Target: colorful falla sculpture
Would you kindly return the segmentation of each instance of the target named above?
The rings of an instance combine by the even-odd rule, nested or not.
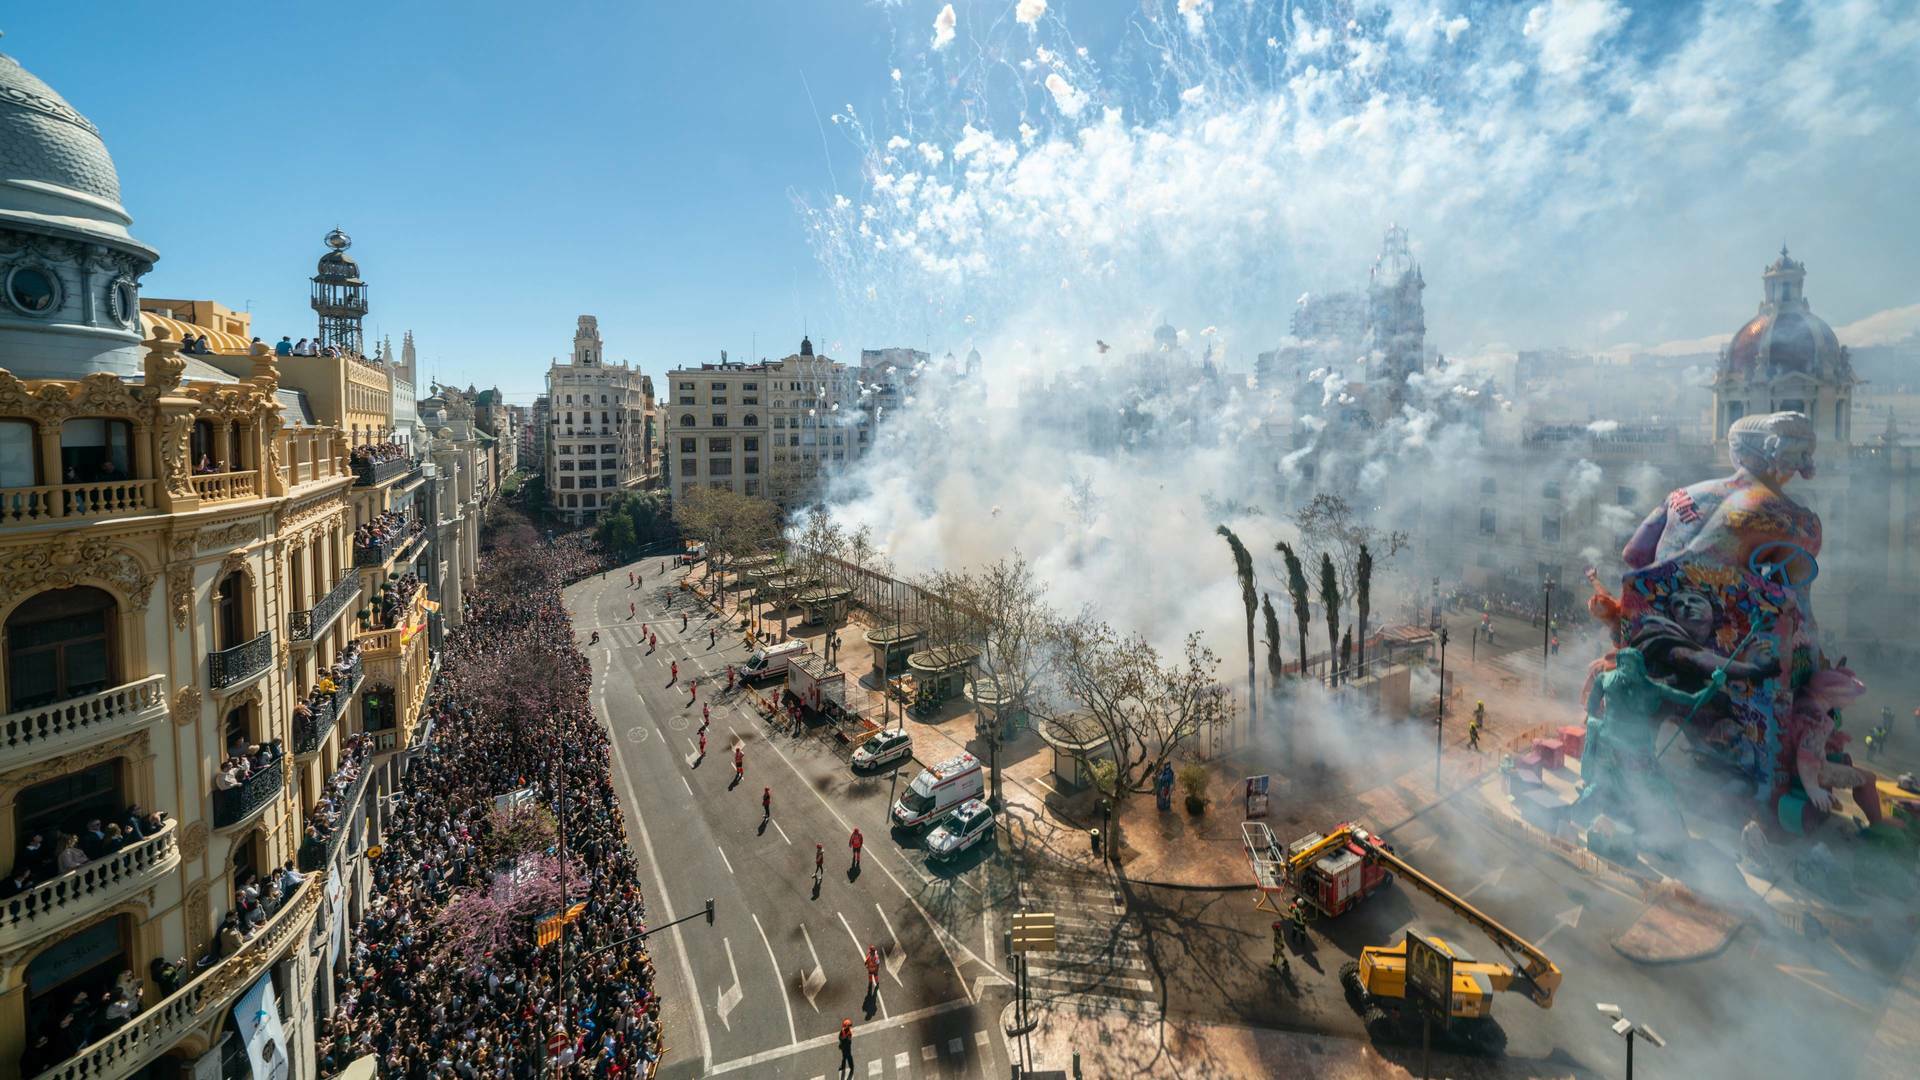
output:
[[[1651,711],[1643,724],[1656,728],[1668,716],[1679,721],[1695,747],[1709,749],[1750,780],[1768,831],[1805,832],[1831,808],[1835,789],[1849,789],[1872,824],[1882,819],[1874,774],[1852,765],[1835,718],[1864,689],[1850,671],[1829,661],[1820,648],[1810,600],[1822,539],[1820,517],[1785,493],[1791,479],[1814,474],[1815,429],[1803,413],[1784,412],[1741,418],[1728,429],[1735,474],[1675,490],[1641,524],[1622,553],[1628,569],[1617,600],[1594,580],[1593,612],[1615,625],[1616,651],[1595,664],[1589,695],[1590,729],[1597,710],[1604,718],[1582,801],[1605,805],[1644,804],[1654,778],[1634,774],[1658,769],[1658,752],[1642,747],[1642,721],[1617,714],[1615,702]],[[1653,693],[1635,684],[1655,679],[1672,693]],[[1633,815],[1645,822],[1646,806]]]

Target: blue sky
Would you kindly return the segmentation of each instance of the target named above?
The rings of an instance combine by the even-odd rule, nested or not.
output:
[[[802,0],[752,5],[752,18],[712,15],[747,4],[425,3],[310,5],[239,3],[112,4],[113,19],[79,18],[73,5],[9,6],[1,46],[93,119],[109,142],[137,235],[163,255],[144,287],[150,295],[208,298],[253,310],[261,336],[312,332],[306,289],[326,231],[337,224],[348,231],[371,287],[370,331],[415,331],[427,369],[459,381],[498,382],[513,400],[531,400],[549,357],[567,352],[576,314],[598,314],[611,358],[635,360],[656,373],[676,363],[747,353],[756,330],[762,354],[793,350],[807,318],[819,338],[830,304],[789,195],[827,189],[829,154],[844,171],[857,168],[851,147],[832,132],[824,143],[800,76],[823,107],[866,100],[885,82],[888,23],[855,3]]]
[[[1665,344],[1709,351],[1753,313],[1760,269],[1785,238],[1808,264],[1814,308],[1840,328],[1867,319],[1890,338],[1920,327],[1920,208],[1897,182],[1920,157],[1920,18],[1911,1],[1587,0],[954,0],[951,35],[940,27],[945,0],[739,0],[690,4],[472,1],[327,7],[241,3],[103,4],[111,23],[54,3],[7,12],[3,47],[98,123],[116,160],[136,234],[163,253],[146,291],[251,306],[262,337],[311,332],[305,283],[331,226],[347,229],[372,287],[372,332],[415,331],[428,376],[502,386],[512,401],[529,401],[580,313],[598,314],[609,352],[656,374],[684,362],[791,352],[804,329],[837,357],[884,344],[978,345],[1009,376],[1084,359],[1094,340],[1140,341],[1162,316],[1240,362],[1276,344],[1302,291],[1359,285],[1389,221],[1407,226],[1426,270],[1428,341],[1458,359],[1544,345],[1628,350]]]

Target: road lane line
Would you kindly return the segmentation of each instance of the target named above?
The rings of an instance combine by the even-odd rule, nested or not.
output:
[[[820,990],[826,985],[827,977],[816,951],[806,924],[801,923],[800,928],[810,956],[814,965],[813,970],[803,976],[802,987],[810,1004],[818,1014],[819,1008],[815,1001]]]
[[[989,966],[994,966],[994,951],[992,921],[992,911],[988,910],[983,913],[982,925],[983,929],[983,943],[985,955]]]
[[[797,1028],[789,994],[785,990],[780,965],[771,947],[770,942],[756,914],[753,914],[752,918],[767,950],[776,980],[776,984],[781,988],[780,997],[785,1008],[791,1041],[798,1042]]]
[[[667,922],[675,922],[673,905],[667,892],[664,877],[639,805],[631,774],[625,764],[620,740],[610,738],[614,760],[631,806],[633,823],[640,836],[656,886],[653,895],[659,897]],[[699,996],[681,926],[670,927],[679,957],[682,974],[692,1000],[699,1002]],[[703,1061],[711,1062],[713,1058],[710,1034],[705,1021],[703,1008],[692,1009]],[[611,718],[606,709],[604,684],[599,693],[600,713],[607,716],[611,731]]]
[[[719,853],[730,875],[735,873],[723,849],[716,845],[716,849]]]
[[[684,774],[681,778],[688,791],[690,796],[693,794],[690,784]]]
[[[852,929],[846,917],[843,912],[836,912],[847,931],[856,948],[856,952],[863,966],[865,961],[866,953],[866,948]],[[883,1019],[889,1017],[883,994],[875,983],[874,988],[874,996],[878,1003]]]
[[[776,819],[769,818],[775,830],[779,833],[781,837],[787,844],[791,845],[792,841],[786,835]]]

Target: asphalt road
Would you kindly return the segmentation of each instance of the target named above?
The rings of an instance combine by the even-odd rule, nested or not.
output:
[[[618,777],[641,859],[652,924],[700,913],[652,940],[652,955],[667,1004],[669,1057],[663,1076],[832,1076],[840,1062],[836,1036],[842,1017],[854,1019],[857,1076],[999,1076],[1008,1074],[998,1015],[1010,996],[996,956],[989,891],[999,852],[965,860],[957,872],[933,875],[918,850],[895,841],[885,821],[891,776],[856,777],[825,739],[774,734],[743,697],[725,695],[725,667],[747,656],[737,635],[708,636],[721,625],[678,588],[679,573],[660,574],[661,559],[648,559],[640,588],[627,587],[627,567],[566,590],[582,646],[596,630],[602,639],[586,649],[594,665],[594,703],[613,733]],[[883,955],[879,989],[869,995],[863,958],[869,944]],[[847,838],[857,825],[866,837],[862,868],[851,869]],[[706,757],[696,750],[702,703],[712,709]],[[818,889],[813,882],[814,843],[826,846],[827,872]],[[733,747],[745,750],[745,779],[735,784]],[[761,795],[772,788],[772,815],[763,819]],[[713,927],[702,916],[709,896],[716,902]],[[897,781],[909,782],[918,766],[908,764]],[[650,628],[659,644],[649,648],[642,627]]]

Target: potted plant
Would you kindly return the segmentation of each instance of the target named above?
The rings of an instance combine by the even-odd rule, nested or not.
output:
[[[1178,768],[1177,773],[1178,781],[1185,793],[1185,804],[1189,813],[1196,816],[1204,812],[1209,801],[1205,793],[1208,776],[1205,767],[1197,763],[1188,763]]]

